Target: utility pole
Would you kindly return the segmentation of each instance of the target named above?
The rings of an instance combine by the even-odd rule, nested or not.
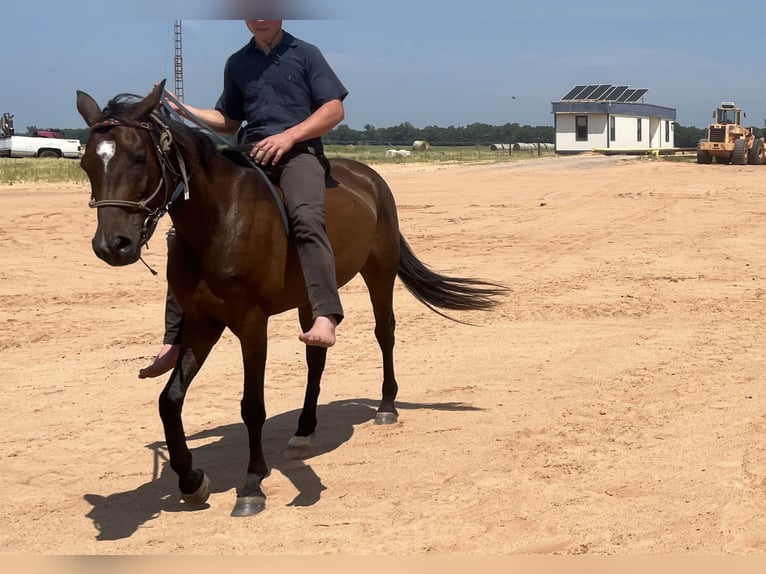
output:
[[[182,29],[181,20],[174,20],[175,52],[174,64],[175,72],[175,95],[180,102],[184,102],[183,79],[183,69],[182,46]]]

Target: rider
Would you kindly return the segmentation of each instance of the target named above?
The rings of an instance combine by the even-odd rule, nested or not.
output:
[[[322,137],[344,118],[343,101],[348,93],[317,47],[293,36],[283,29],[281,20],[245,20],[252,37],[245,46],[230,56],[225,64],[223,91],[213,109],[202,109],[186,105],[186,109],[215,131],[226,134],[239,133],[240,140],[250,146],[250,155],[270,172],[276,173],[285,197],[285,205],[297,250],[313,315],[313,327],[298,336],[306,345],[329,347],[336,343],[336,326],[343,320],[343,310],[338,293],[334,257],[325,229],[325,174]],[[182,319],[171,317],[177,305],[169,293],[169,303],[166,307],[166,335],[162,349],[152,364],[139,372],[139,378],[156,377],[173,368],[179,353],[178,341],[167,332]],[[181,115],[186,112],[174,106]]]

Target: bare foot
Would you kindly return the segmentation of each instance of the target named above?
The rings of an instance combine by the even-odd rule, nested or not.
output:
[[[179,355],[180,349],[179,345],[171,344],[165,344],[161,349],[151,365],[140,370],[138,376],[140,379],[157,377],[173,369],[177,361]]]
[[[334,316],[319,316],[314,321],[313,325],[310,330],[300,335],[299,340],[310,346],[316,346],[328,348],[334,345],[336,341],[335,330],[337,322]]]

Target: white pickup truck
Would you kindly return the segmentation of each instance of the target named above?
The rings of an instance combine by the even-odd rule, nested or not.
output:
[[[18,158],[25,157],[54,158],[79,158],[81,154],[81,144],[79,140],[50,137],[10,135],[0,137],[0,157],[14,157]]]

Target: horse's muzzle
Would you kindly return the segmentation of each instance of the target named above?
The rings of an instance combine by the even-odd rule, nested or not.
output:
[[[112,266],[125,266],[136,262],[140,257],[141,247],[140,242],[123,235],[106,235],[97,233],[93,238],[92,245],[95,254],[101,259]]]

